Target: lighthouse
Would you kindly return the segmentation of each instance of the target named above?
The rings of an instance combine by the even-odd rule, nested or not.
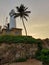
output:
[[[9,14],[10,16],[10,20],[9,27],[10,29],[15,28],[16,28],[16,19],[14,18],[14,14],[15,12],[13,8]]]

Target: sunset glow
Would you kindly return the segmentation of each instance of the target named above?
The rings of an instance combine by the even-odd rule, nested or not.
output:
[[[34,37],[35,38],[49,38],[49,0],[20,0],[22,1],[18,0],[0,0],[0,25],[3,25],[1,26],[5,25],[6,21],[6,17],[8,17],[8,23],[9,21],[9,13],[11,9],[15,9],[16,11],[16,8],[14,7],[21,5],[19,4],[23,4],[27,7],[29,8],[27,9],[31,11],[31,13],[28,19],[28,22],[24,20],[25,21],[25,25],[27,30],[28,35],[30,35]],[[25,35],[25,34],[23,27],[22,22],[19,17],[18,19],[17,17],[16,22],[17,27],[22,28],[23,30],[23,35]]]

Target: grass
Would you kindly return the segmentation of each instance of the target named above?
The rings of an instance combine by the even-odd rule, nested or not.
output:
[[[7,35],[3,35],[1,36],[0,37],[0,43],[28,43],[33,44],[31,43],[36,43],[36,39],[34,38],[31,37],[33,36],[15,36]]]

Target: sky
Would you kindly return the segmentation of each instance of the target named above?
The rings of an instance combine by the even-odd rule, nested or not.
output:
[[[49,0],[0,0],[0,25],[4,26],[6,23],[6,17],[8,17],[8,22],[10,22],[10,18],[9,13],[12,9],[15,9],[16,12],[16,8],[14,7],[19,6],[21,5],[19,4],[23,4],[27,7],[29,8],[27,9],[31,11],[31,14],[29,16],[28,21],[26,21],[24,20],[27,31],[28,35],[30,35],[34,37],[35,38],[41,38],[42,39],[49,38]],[[18,19],[17,17],[16,22],[17,29],[18,28],[22,28],[23,29],[22,32],[24,36],[25,34],[25,33],[22,22],[19,17]]]

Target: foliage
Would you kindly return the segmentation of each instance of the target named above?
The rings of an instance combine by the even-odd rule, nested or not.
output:
[[[44,63],[42,64],[44,65],[49,65],[49,49],[42,49],[42,50],[36,53],[36,58]]]
[[[42,50],[43,46],[42,48],[42,43],[40,42],[38,42],[38,49],[39,51]]]
[[[36,39],[35,39],[30,36],[15,36],[7,35],[4,35],[0,36],[0,43],[31,43],[29,44],[33,43],[36,43]]]
[[[25,58],[20,58],[15,60],[17,61],[15,62],[24,62],[28,60]]]

